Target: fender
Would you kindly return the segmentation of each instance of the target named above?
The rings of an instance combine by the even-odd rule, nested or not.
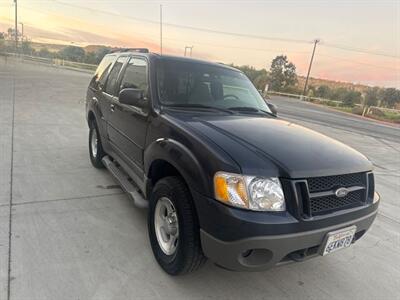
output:
[[[104,141],[108,139],[107,128],[106,122],[102,111],[101,110],[99,103],[99,101],[96,96],[92,93],[90,96],[90,100],[88,101],[87,108],[87,112],[86,116],[88,124],[89,126],[89,116],[91,113],[93,114],[101,136],[102,136]]]
[[[177,169],[187,183],[190,188],[202,193],[211,191],[210,180],[206,177],[206,173],[198,160],[190,150],[183,144],[175,140],[167,138],[160,138],[149,145],[144,152],[144,170],[146,175],[149,175],[151,164],[156,160],[163,160],[167,162]]]

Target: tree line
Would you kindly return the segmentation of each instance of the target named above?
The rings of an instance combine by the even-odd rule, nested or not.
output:
[[[21,34],[18,31],[19,49],[19,53],[27,55],[43,57],[44,58],[58,59],[62,59],[71,61],[76,62],[90,64],[99,64],[104,56],[114,48],[103,46],[99,46],[96,50],[92,51],[86,51],[84,48],[72,45],[67,46],[58,51],[50,51],[47,47],[42,47],[38,50],[32,47],[32,43],[26,38],[19,35]],[[0,52],[15,52],[15,46],[14,42],[15,38],[15,32],[12,28],[8,28],[7,32],[0,32]]]
[[[364,106],[380,106],[390,108],[400,107],[400,90],[393,88],[367,87],[362,91],[355,90],[354,88],[334,87],[330,87],[324,84],[319,85],[309,85],[305,96],[327,99],[342,102],[342,106],[349,107],[353,107],[357,104],[361,104]],[[267,84],[269,91],[292,93],[293,94],[303,94],[303,87],[299,83],[298,77],[296,73],[296,66],[284,55],[278,55],[272,61],[269,70],[265,68],[257,69],[251,66],[240,66],[230,65],[243,71],[258,89],[264,91]],[[101,46],[92,51],[86,51],[84,48],[72,45],[64,47],[58,51],[49,51],[46,47],[35,50],[32,46],[31,42],[21,36],[20,46],[20,50],[23,54],[37,56],[45,58],[54,58],[89,64],[99,64],[103,57],[108,53],[114,49],[110,47]],[[10,28],[7,32],[0,32],[0,52],[12,52],[15,50],[12,41],[15,36],[14,30]]]
[[[309,85],[305,96],[325,99],[342,102],[340,106],[349,107],[354,107],[357,103],[367,107],[372,106],[379,106],[389,108],[400,108],[400,90],[393,88],[371,87],[365,87],[361,92],[352,87],[347,88],[343,87],[331,87],[325,84],[320,85]],[[283,55],[279,55],[272,60],[269,70],[265,68],[257,69],[251,66],[232,66],[239,69],[244,72],[258,89],[264,91],[267,84],[269,91],[288,93],[302,95],[304,86],[299,84],[299,79],[296,73],[296,66],[288,60],[287,56]]]

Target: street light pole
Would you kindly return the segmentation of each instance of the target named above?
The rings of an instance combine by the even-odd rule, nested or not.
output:
[[[18,13],[17,4],[17,0],[14,0],[15,6],[15,53],[17,53],[18,45]]]
[[[163,39],[162,35],[163,33],[162,20],[162,4],[160,4],[160,55],[162,55],[163,48],[162,41],[163,43]]]
[[[22,22],[18,23],[21,25],[21,41],[23,41],[24,35],[24,23]]]
[[[321,42],[320,41],[319,39],[315,39],[314,41],[314,45],[312,54],[310,62],[306,79],[303,92],[303,98],[306,95],[307,87],[310,73],[313,61],[316,48],[317,43]]]

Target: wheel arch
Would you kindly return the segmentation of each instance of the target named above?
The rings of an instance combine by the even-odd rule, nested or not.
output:
[[[87,120],[89,127],[93,121],[96,121],[96,118],[94,112],[91,110],[90,110],[87,115]]]
[[[189,149],[182,144],[175,140],[169,139],[159,139],[151,144],[146,150],[144,154],[144,167],[148,183],[146,189],[146,194],[150,195],[152,187],[158,180],[167,176],[180,176],[184,180],[188,187],[202,193],[209,190],[209,184],[205,173],[199,161]]]

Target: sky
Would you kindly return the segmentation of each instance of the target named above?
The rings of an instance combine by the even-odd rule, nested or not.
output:
[[[191,0],[183,1],[76,0],[18,0],[18,11],[19,21],[24,23],[25,34],[33,41],[86,46],[92,44],[103,44],[113,46],[136,47],[147,47],[156,52],[160,52],[160,3],[163,11],[163,54],[183,55],[185,46],[193,46],[193,57],[226,63],[231,63],[269,69],[272,58],[283,53],[295,64],[299,75],[306,75],[313,46],[313,40],[320,39],[316,49],[314,64],[311,73],[312,77],[374,85],[400,88],[400,0],[307,0],[223,1],[201,1]],[[0,0],[0,31],[4,31],[14,23],[14,9],[13,0]]]

